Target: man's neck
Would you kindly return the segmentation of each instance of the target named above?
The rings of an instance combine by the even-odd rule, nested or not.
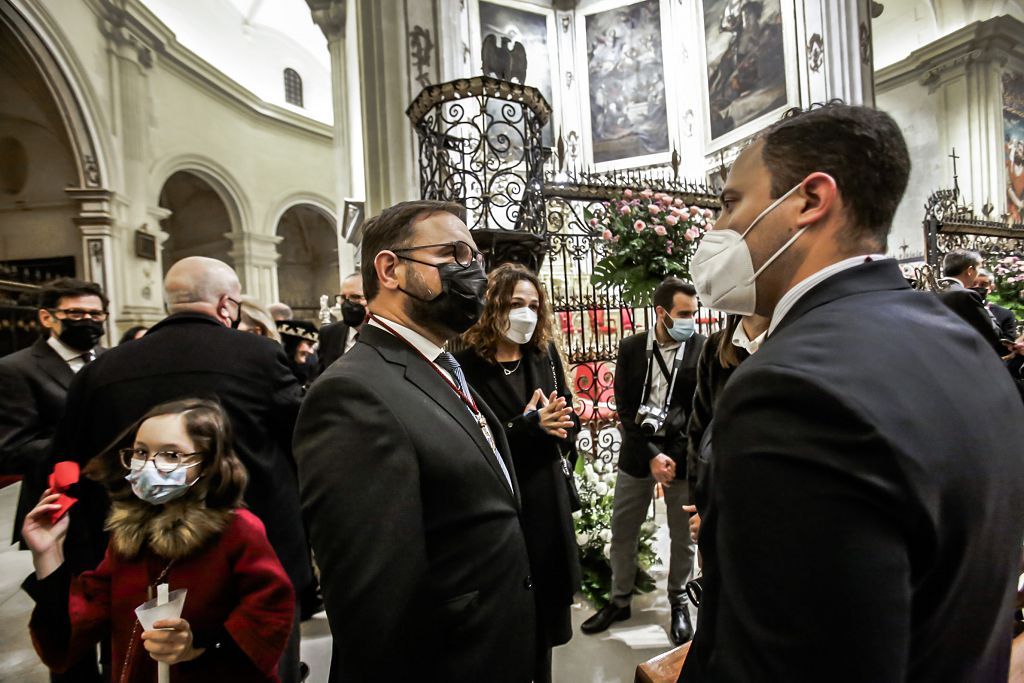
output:
[[[767,319],[759,316],[757,317],[748,316],[743,318],[740,323],[744,332],[749,340],[754,340],[762,333],[766,330],[770,321]]]
[[[447,341],[445,337],[419,324],[408,316],[398,302],[375,302],[368,305],[371,313],[387,320],[397,323],[418,333],[439,347],[443,347]]]
[[[958,276],[954,278],[959,281],[963,286],[965,288],[970,288],[973,286],[973,282],[967,282],[965,278]]]

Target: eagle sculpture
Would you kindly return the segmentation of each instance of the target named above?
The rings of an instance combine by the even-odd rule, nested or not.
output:
[[[500,37],[500,45],[496,34],[488,34],[485,38],[482,45],[482,70],[484,75],[492,75],[498,79],[511,81],[515,80],[524,85],[527,69],[527,55],[523,43],[517,42],[512,45],[510,39],[506,37]]]

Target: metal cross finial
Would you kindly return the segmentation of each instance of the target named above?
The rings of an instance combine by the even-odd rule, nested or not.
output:
[[[953,147],[952,152],[949,156],[953,161],[953,168],[954,190],[957,196],[959,195],[958,178],[957,170],[957,166],[956,161],[960,158],[955,151],[955,147]]]

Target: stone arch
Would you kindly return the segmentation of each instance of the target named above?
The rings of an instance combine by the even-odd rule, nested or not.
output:
[[[89,90],[88,81],[80,75],[81,70],[74,61],[71,50],[65,48],[59,29],[41,12],[34,11],[25,3],[14,0],[0,0],[0,22],[14,34],[40,74],[58,107],[68,140],[72,148],[77,175],[76,189],[107,188],[112,180],[108,161],[112,158],[103,145],[104,141],[97,133],[97,117],[91,112],[100,110],[94,105],[95,98]]]
[[[228,210],[230,221],[230,232],[239,235],[250,230],[252,225],[250,205],[241,185],[227,169],[208,157],[195,154],[183,154],[156,163],[150,175],[153,180],[150,186],[153,193],[150,199],[151,205],[158,205],[162,191],[168,179],[176,173],[183,171],[193,174],[209,185],[218,195]]]
[[[292,307],[298,318],[314,319],[319,309],[319,296],[336,294],[340,290],[337,225],[335,216],[323,207],[313,203],[297,202],[286,207],[280,214],[275,226],[275,235],[279,238],[277,270],[278,298]]]
[[[171,174],[161,186],[159,205],[169,213],[161,222],[161,227],[166,236],[163,246],[162,260],[164,273],[175,262],[185,257],[199,255],[219,259],[231,265],[235,265],[232,253],[233,212],[230,200],[205,174],[189,169],[182,169]]]

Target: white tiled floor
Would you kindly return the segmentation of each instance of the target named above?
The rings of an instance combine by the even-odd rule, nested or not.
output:
[[[573,618],[576,634],[570,643],[554,650],[554,678],[557,683],[629,683],[633,681],[636,665],[670,648],[667,632],[670,609],[665,594],[665,572],[655,571],[659,591],[634,598],[631,620],[619,623],[605,633],[589,636],[579,633],[579,624],[594,612],[581,598],[573,608]],[[30,555],[8,544],[19,486],[15,485],[0,490],[0,533],[4,539],[0,553],[0,681],[24,683],[45,683],[48,679],[45,668],[38,662],[29,639],[27,625],[33,602],[20,588],[20,583],[32,570]],[[303,624],[302,657],[311,667],[310,683],[326,683],[329,669],[331,640],[327,620],[320,616]],[[657,543],[660,556],[667,557],[668,541],[667,529],[664,525],[664,506],[659,500],[657,518],[661,525]],[[664,632],[659,646],[654,644],[659,638],[656,631],[660,628]]]

